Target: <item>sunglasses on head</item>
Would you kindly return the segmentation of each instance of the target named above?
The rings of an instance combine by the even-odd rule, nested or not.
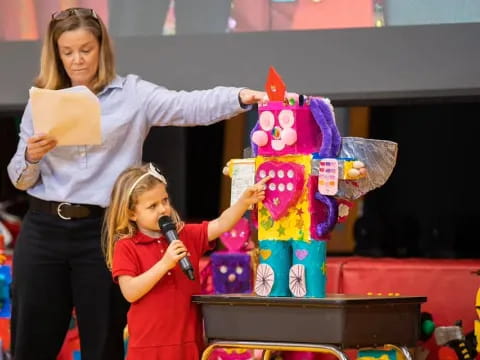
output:
[[[142,180],[148,175],[152,176],[164,184],[167,185],[167,183],[166,179],[161,173],[157,166],[150,162],[147,171],[138,178],[132,185],[129,190],[128,194],[128,198],[129,198],[135,188],[139,183]]]
[[[66,19],[70,17],[70,16],[85,17],[91,17],[97,20],[98,22],[98,17],[96,13],[93,9],[87,8],[69,8],[67,9],[55,12],[52,15],[52,19],[58,21]]]

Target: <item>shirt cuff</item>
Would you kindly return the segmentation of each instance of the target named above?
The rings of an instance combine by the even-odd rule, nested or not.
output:
[[[39,175],[40,169],[40,161],[34,163],[30,162],[24,157],[24,163],[19,163],[18,165],[16,186],[22,188],[26,188],[25,189],[29,187],[35,183]]]
[[[238,101],[241,108],[247,110],[251,110],[253,106],[249,104],[245,104],[241,101],[240,92],[244,89],[246,88],[241,88],[238,93]]]

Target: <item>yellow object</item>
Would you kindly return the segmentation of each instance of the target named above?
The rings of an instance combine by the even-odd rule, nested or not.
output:
[[[228,348],[225,349],[222,349],[228,354],[242,354],[250,350],[244,349]]]
[[[248,159],[233,159],[228,162],[228,176],[230,176],[232,180],[231,183],[231,192],[230,205],[233,205],[240,197],[247,187],[253,185],[255,182],[255,161],[252,157]]]
[[[30,96],[33,124],[35,133],[45,133],[55,137],[58,145],[99,145],[102,143],[101,122],[101,110],[100,103],[96,95],[92,93],[89,89],[83,86],[74,91],[56,90],[44,89],[32,87],[30,90]]]
[[[239,165],[249,165],[254,164],[255,161],[254,158],[247,158],[243,159],[233,159],[228,162],[228,176],[231,177],[234,175],[235,167]]]
[[[289,213],[277,220],[273,220],[268,210],[262,203],[258,203],[258,240],[268,240],[272,239],[288,241],[291,240],[309,241],[312,237],[310,234],[311,216],[307,197],[308,195],[308,184],[309,176],[305,176],[303,190],[297,202],[291,205]],[[311,165],[312,155],[287,155],[278,157],[266,157],[258,156],[256,159],[256,168],[258,169],[263,162],[273,161],[300,164],[304,167],[304,174],[311,174]]]
[[[474,326],[474,333],[476,337],[477,342],[477,346],[476,348],[477,352],[480,352],[480,320],[476,320],[475,319]],[[477,316],[480,319],[480,287],[477,291],[476,296],[475,305]]]
[[[388,355],[384,354],[379,357],[367,356],[362,356],[357,358],[357,360],[391,360]]]
[[[354,164],[356,160],[345,160],[343,163],[343,173],[338,175],[340,178],[344,180],[355,180],[366,177],[366,175],[364,174],[360,174],[359,171],[351,171],[356,169],[354,165]],[[354,174],[356,175],[351,175]]]
[[[264,249],[260,250],[260,255],[263,260],[267,260],[271,255],[272,251],[269,249]]]

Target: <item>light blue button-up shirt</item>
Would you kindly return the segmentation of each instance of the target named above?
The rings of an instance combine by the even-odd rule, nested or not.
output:
[[[207,125],[232,117],[243,111],[239,103],[238,95],[241,88],[227,87],[216,87],[209,90],[187,91],[173,91],[144,80],[135,75],[123,77],[118,76],[107,87],[98,94],[101,108],[102,145],[68,146],[58,146],[48,153],[36,164],[30,164],[25,160],[26,142],[34,133],[30,103],[26,106],[20,126],[20,137],[17,150],[8,166],[8,172],[13,185],[40,199],[63,202],[98,205],[104,207],[108,205],[111,191],[116,178],[127,167],[141,163],[143,143],[152,126],[184,126]]]

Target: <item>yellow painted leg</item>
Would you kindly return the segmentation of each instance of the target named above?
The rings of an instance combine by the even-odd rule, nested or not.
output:
[[[396,350],[397,352],[402,354],[405,360],[412,360],[412,357],[408,348],[404,346],[399,346],[391,344],[388,344],[383,347],[388,348]]]
[[[265,350],[263,354],[263,360],[270,360],[271,354],[271,350]]]
[[[218,345],[214,343],[210,345],[203,351],[202,355],[201,360],[208,360],[209,357],[213,351],[217,346]]]

